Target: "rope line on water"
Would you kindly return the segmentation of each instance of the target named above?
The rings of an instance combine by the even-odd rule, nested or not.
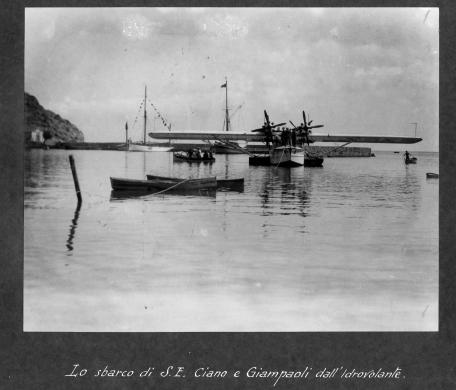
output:
[[[170,190],[171,189],[176,187],[181,184],[190,180],[191,180],[191,178],[187,178],[189,179],[186,179],[171,186],[165,189],[155,193],[149,195],[157,195],[165,192]]]

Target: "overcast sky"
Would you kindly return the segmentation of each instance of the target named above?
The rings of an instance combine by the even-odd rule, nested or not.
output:
[[[326,125],[314,133],[414,136],[414,122],[419,122],[417,135],[425,139],[415,150],[438,150],[438,99],[439,17],[437,8],[154,8],[27,8],[25,20],[25,91],[36,96],[43,106],[60,114],[80,128],[88,141],[124,141],[124,123],[128,120],[134,141],[141,138],[142,120],[133,125],[147,83],[149,99],[172,125],[173,130],[221,131],[223,125],[225,98],[225,90],[220,87],[227,76],[229,105],[233,110],[242,105],[232,119],[233,131],[244,131],[259,127],[263,122],[264,108],[274,122],[288,121],[301,122],[301,110],[307,110],[314,122]],[[150,119],[148,130],[164,130],[149,105]]]

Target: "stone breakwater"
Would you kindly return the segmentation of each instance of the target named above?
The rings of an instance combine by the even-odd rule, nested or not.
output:
[[[313,154],[321,154],[326,157],[370,157],[372,153],[371,148],[365,147],[343,147],[335,149],[335,146],[316,146],[312,145],[310,146],[305,146],[305,150],[307,150]]]

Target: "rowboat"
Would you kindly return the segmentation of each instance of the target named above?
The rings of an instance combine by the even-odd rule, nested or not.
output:
[[[194,163],[192,162],[199,163],[211,163],[215,162],[215,158],[213,157],[200,157],[194,156],[190,157],[184,153],[180,153],[178,152],[173,154],[174,160],[174,161],[187,162]]]
[[[228,179],[216,179],[216,189],[234,189],[238,190],[242,188],[243,189],[244,182],[244,178],[232,178]],[[146,176],[148,180],[155,180],[166,181],[168,180],[177,182],[181,182],[187,180],[182,178],[173,178],[154,175],[149,174]],[[202,178],[197,180],[203,180]]]
[[[429,172],[427,173],[426,174],[426,178],[430,178],[428,179],[435,178],[435,179],[439,178],[439,174],[435,173],[431,173]]]
[[[234,178],[230,179],[217,179],[217,189],[220,190],[224,190],[242,192],[244,191],[244,178]]]
[[[417,158],[415,157],[409,157],[411,158],[406,159],[408,158],[405,159],[405,164],[416,164],[417,162]]]
[[[197,190],[216,189],[217,185],[216,178],[212,177],[199,179],[191,179],[169,178],[159,177],[148,180],[142,180],[110,177],[111,185],[113,190],[118,191],[126,190],[131,191],[142,191],[146,192],[161,191],[186,190]]]
[[[176,188],[169,191],[155,191],[133,190],[112,190],[110,195],[110,200],[124,200],[128,199],[135,198],[149,197],[158,194],[174,196],[195,196],[212,197],[216,197],[216,189],[210,189],[188,190],[184,189],[184,190]]]

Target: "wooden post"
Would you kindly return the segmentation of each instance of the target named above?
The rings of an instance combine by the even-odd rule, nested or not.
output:
[[[73,155],[69,155],[69,159],[72,172],[76,193],[78,199],[78,203],[82,202],[82,198],[80,190],[79,183],[78,179],[75,165]]]

